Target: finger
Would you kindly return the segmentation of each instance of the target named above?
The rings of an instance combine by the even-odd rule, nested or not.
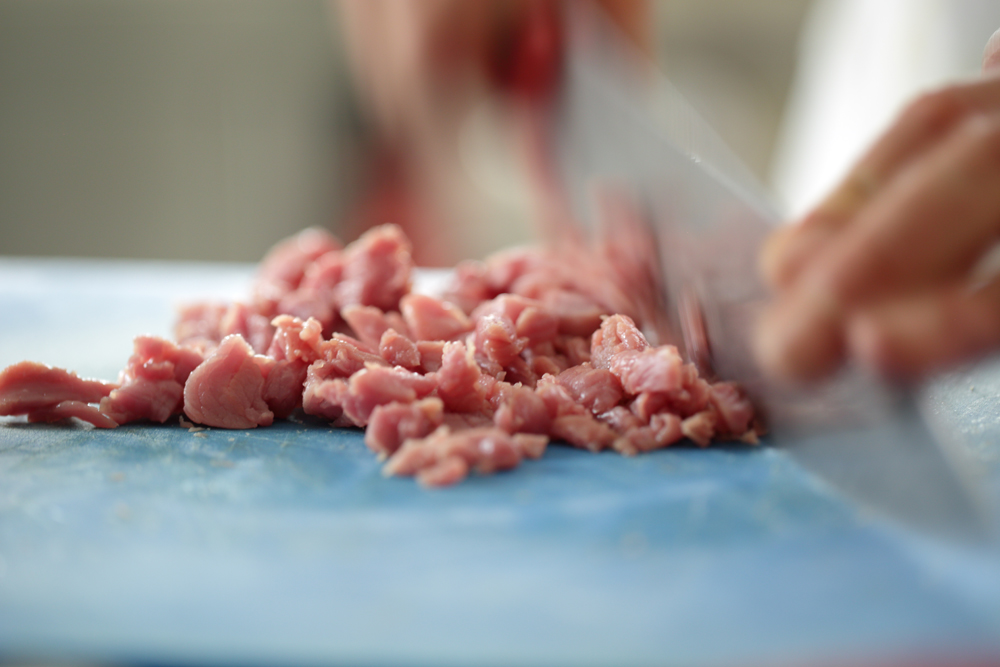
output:
[[[904,170],[812,264],[792,289],[764,316],[757,343],[760,362],[773,373],[807,380],[829,373],[840,362],[843,349],[842,328],[851,311],[886,296],[911,293],[960,277],[993,244],[1000,221],[1000,124],[1000,115],[971,117],[948,140]]]
[[[848,348],[851,355],[883,375],[895,379],[915,379],[934,371],[976,358],[1000,346],[1000,278],[974,291],[963,285],[931,291],[903,300],[867,309],[851,319],[847,334]]]
[[[910,162],[946,137],[959,123],[970,115],[1000,110],[1000,77],[950,87],[924,95],[908,106],[891,128],[862,158],[835,190],[796,226],[778,232],[765,246],[761,255],[761,271],[766,281],[775,289],[786,289],[819,252]]]
[[[1000,30],[997,30],[992,36],[985,47],[982,68],[984,74],[991,73],[996,73],[1000,72]]]

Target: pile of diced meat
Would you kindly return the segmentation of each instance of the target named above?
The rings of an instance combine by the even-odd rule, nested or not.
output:
[[[345,248],[327,232],[311,229],[279,244],[263,259],[248,303],[192,305],[181,310],[174,341],[141,335],[117,383],[84,380],[71,373],[32,362],[18,363],[0,372],[0,415],[26,415],[29,421],[56,421],[72,417],[105,429],[132,422],[164,422],[176,415],[208,427],[242,429],[267,426],[300,410],[338,426],[365,428],[365,444],[384,459],[386,474],[414,476],[427,486],[454,484],[473,471],[485,473],[514,468],[525,458],[540,458],[551,439],[596,452],[610,448],[628,456],[664,447],[685,438],[705,447],[714,438],[756,440],[753,407],[733,382],[709,383],[668,344],[653,348],[627,313],[630,303],[594,266],[550,251],[519,249],[457,267],[452,288],[440,298],[411,292],[413,268],[408,240],[395,225],[373,229]]]

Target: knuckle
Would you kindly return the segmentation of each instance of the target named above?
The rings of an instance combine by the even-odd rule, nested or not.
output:
[[[922,94],[906,107],[901,117],[901,123],[930,134],[944,131],[967,114],[970,108],[964,88],[958,84]]]

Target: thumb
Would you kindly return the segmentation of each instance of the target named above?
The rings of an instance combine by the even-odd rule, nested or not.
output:
[[[984,74],[987,73],[1000,74],[1000,30],[997,30],[988,41],[984,50],[982,70]]]

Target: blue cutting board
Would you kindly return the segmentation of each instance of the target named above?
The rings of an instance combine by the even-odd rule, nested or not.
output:
[[[543,459],[506,474],[474,478],[455,488],[426,492],[407,479],[385,479],[358,431],[332,429],[320,422],[284,422],[266,430],[191,432],[177,425],[122,427],[113,431],[7,422],[0,426],[0,657],[112,662],[391,665],[712,665],[853,659],[976,652],[1000,659],[1000,555],[936,542],[869,514],[800,468],[782,452],[768,447],[678,447],[631,459],[552,446]],[[77,369],[83,374],[113,378],[129,354],[133,333],[168,334],[174,301],[206,293],[228,298],[244,290],[246,266],[0,260],[0,367],[27,357]],[[961,426],[970,452],[1000,489],[1000,373],[994,365],[943,380],[936,404]]]

